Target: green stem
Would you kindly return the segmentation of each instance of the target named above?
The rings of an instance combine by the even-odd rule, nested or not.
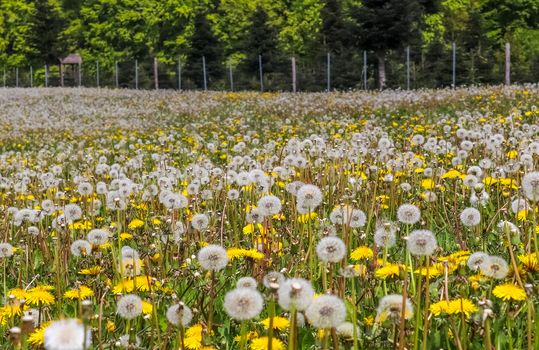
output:
[[[272,294],[270,297],[268,305],[269,322],[268,337],[268,343],[267,348],[268,350],[272,350],[273,340],[273,329],[274,325],[275,307],[274,295]]]
[[[293,305],[290,311],[290,318],[289,333],[288,346],[288,350],[295,350],[296,348],[296,334],[295,336],[296,326],[297,312],[294,306]]]

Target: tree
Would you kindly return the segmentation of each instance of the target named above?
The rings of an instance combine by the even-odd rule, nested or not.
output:
[[[420,36],[420,27],[422,23],[423,15],[428,11],[435,11],[438,0],[363,0],[362,6],[353,7],[351,13],[357,24],[358,34],[358,42],[359,46],[375,52],[377,59],[378,67],[379,89],[385,88],[386,80],[385,60],[388,50],[394,50],[401,49],[415,40],[419,40]]]
[[[191,44],[188,53],[188,57],[185,73],[188,78],[197,83],[197,87],[202,87],[203,69],[202,60],[204,56],[208,81],[217,80],[222,77],[224,72],[223,67],[224,50],[222,44],[213,32],[211,24],[208,19],[208,11],[199,11],[194,18],[194,31],[190,40]]]
[[[33,50],[31,58],[40,63],[51,64],[59,64],[59,60],[67,53],[67,47],[66,43],[63,39],[62,34],[67,24],[63,16],[61,5],[57,0],[34,0],[35,11],[31,21],[31,32],[28,41]]]
[[[259,54],[262,58],[262,67],[264,74],[271,74],[277,72],[283,63],[283,58],[278,46],[278,30],[269,23],[269,18],[267,13],[263,7],[259,5],[255,10],[251,18],[251,23],[247,31],[247,34],[240,45],[240,49],[246,56],[239,66],[241,72],[250,77],[258,77],[259,71]]]

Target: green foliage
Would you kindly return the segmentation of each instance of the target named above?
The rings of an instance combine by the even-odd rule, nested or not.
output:
[[[371,64],[374,60],[372,54],[382,55],[387,64],[388,83],[400,85],[402,81],[404,47],[412,46],[414,69],[442,70],[442,65],[428,62],[432,58],[445,64],[453,41],[458,45],[459,80],[468,83],[484,83],[499,82],[504,43],[511,42],[514,50],[515,76],[519,81],[532,81],[537,75],[537,32],[539,25],[539,2],[531,0],[279,0],[19,0],[1,0],[0,5],[0,63],[6,67],[53,64],[71,51],[82,54],[87,74],[94,73],[95,62],[99,61],[103,71],[110,75],[115,62],[139,60],[150,78],[153,57],[168,66],[175,65],[179,57],[184,62],[188,79],[201,78],[201,55],[207,56],[212,80],[224,87],[224,68],[230,66],[252,75],[251,79],[258,80],[258,49],[265,46],[264,72],[278,71],[283,76],[290,76],[289,56],[296,56],[300,88],[319,89],[325,85],[326,53],[331,52],[334,62],[332,71],[335,87],[341,89],[361,86],[362,50],[368,50]],[[448,67],[443,66],[443,71],[416,72],[413,76],[419,86],[440,85]],[[368,72],[375,72],[380,68],[370,64]],[[199,13],[204,13],[204,21],[200,19]],[[283,80],[281,86],[290,84]]]

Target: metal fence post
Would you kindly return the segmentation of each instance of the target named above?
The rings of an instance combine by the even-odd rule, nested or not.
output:
[[[48,87],[49,74],[48,65],[45,65],[45,87]]]
[[[294,93],[295,93],[297,89],[296,72],[296,62],[295,57],[292,57],[291,61],[292,65],[292,89]]]
[[[135,89],[138,89],[139,87],[139,82],[138,65],[138,60],[135,60]]]
[[[6,85],[6,70],[4,66],[3,73],[3,86],[5,89]]]
[[[406,82],[407,90],[411,89],[410,88],[410,48],[408,45],[406,48]]]
[[[15,68],[16,78],[16,87],[19,87],[19,68],[17,67]]]
[[[115,85],[116,89],[119,88],[119,84],[118,71],[118,61],[115,61]]]
[[[33,87],[33,68],[34,67],[30,66],[30,87]]]
[[[96,85],[98,89],[100,86],[100,76],[99,65],[99,61],[96,61]]]
[[[203,83],[204,91],[207,91],[207,80],[206,63],[205,56],[202,56],[203,79]]]
[[[259,67],[259,73],[260,87],[260,91],[262,92],[264,91],[263,74],[262,57],[261,55],[258,55]]]
[[[180,90],[182,89],[181,72],[182,74],[181,69],[181,60],[182,59],[178,58],[178,90]]]
[[[79,62],[78,67],[78,86],[81,87],[82,85],[82,64],[83,63]]]
[[[159,88],[158,68],[158,60],[155,56],[154,58],[153,70],[154,72],[154,86],[157,91]]]
[[[510,85],[510,61],[511,57],[510,52],[510,43],[506,43],[505,48],[505,85]]]
[[[234,87],[233,76],[232,68],[230,64],[229,65],[229,75],[230,87],[231,91],[234,91]]]
[[[330,92],[331,88],[331,57],[330,52],[327,52],[327,92]]]
[[[367,80],[367,53],[365,49],[363,52],[363,76],[364,84],[364,88],[366,91],[368,87]]]
[[[452,87],[455,88],[456,88],[456,44],[454,41],[452,44]]]

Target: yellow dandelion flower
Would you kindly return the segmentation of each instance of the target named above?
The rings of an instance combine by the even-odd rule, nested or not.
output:
[[[144,222],[142,220],[134,218],[128,225],[129,230],[130,229],[134,229],[139,228],[143,226],[144,226]]]
[[[273,318],[273,329],[283,330],[288,329],[289,325],[289,320],[286,318],[278,316],[277,316]],[[261,321],[262,325],[266,328],[269,328],[269,322],[270,320],[271,319],[267,318]]]
[[[268,348],[268,337],[261,337],[252,340],[251,343],[250,349],[253,350],[267,350]],[[272,338],[272,349],[275,350],[283,350],[284,348],[284,343],[278,339],[276,338]]]
[[[100,274],[103,270],[104,269],[100,266],[94,266],[92,267],[80,270],[78,273],[82,275],[89,275],[94,276]]]
[[[108,320],[106,326],[106,328],[109,333],[113,333],[116,329],[116,326],[114,322],[110,320]]]
[[[423,276],[427,276],[427,271],[428,273],[429,279],[437,277],[443,274],[444,273],[443,266],[442,264],[434,264],[427,269],[426,267],[422,267],[418,269],[417,268],[414,272]]]
[[[264,254],[259,251],[255,249],[254,249],[231,248],[227,250],[227,254],[230,260],[232,260],[243,257],[247,257],[256,260],[262,259],[264,258]]]
[[[142,303],[142,310],[143,314],[151,314],[153,310],[153,305],[149,302],[145,300],[143,300]]]
[[[126,232],[122,233],[121,232],[120,237],[121,241],[129,240],[133,238],[133,235],[129,233],[124,233]]]
[[[374,325],[375,320],[374,316],[371,315],[364,318],[363,321],[365,325],[365,326],[370,327]]]
[[[55,297],[47,290],[42,289],[38,287],[29,290],[26,296],[26,303],[33,306],[48,305],[52,305],[55,301]]]
[[[244,234],[250,234],[254,233],[257,228],[260,233],[263,229],[263,226],[260,224],[249,224],[245,226],[244,226],[242,230]]]
[[[77,289],[77,288],[69,290],[64,293],[64,297],[68,299],[75,300],[73,299],[83,300],[87,299],[95,295],[94,294],[94,293],[89,287],[82,285]]]
[[[203,328],[201,324],[195,324],[187,329],[185,335],[184,344],[187,349],[194,350],[199,350],[202,346],[202,334]]]
[[[17,299],[19,300],[26,299],[27,292],[24,290],[20,288],[17,288],[9,290],[8,295],[12,295]]]
[[[259,334],[255,331],[249,331],[246,335],[247,340],[251,340],[259,337]],[[234,341],[236,342],[240,342],[241,340],[241,335],[238,335],[234,337]]]
[[[366,246],[360,246],[350,253],[350,257],[351,259],[356,261],[364,259],[368,259],[373,258],[374,254],[372,249]]]
[[[463,298],[459,298],[449,302],[449,306],[447,312],[449,314],[456,314],[463,313],[468,317],[473,313],[477,312],[478,308],[469,299]]]
[[[389,277],[398,276],[399,276],[400,272],[403,267],[399,264],[393,264],[389,263],[391,264],[386,264],[386,265],[375,270],[375,275],[377,278],[384,279]]]
[[[438,316],[443,313],[447,313],[448,312],[450,303],[448,301],[444,300],[437,302],[430,305],[429,309],[431,313],[435,316]]]
[[[526,294],[524,290],[518,286],[508,283],[507,284],[497,285],[493,290],[493,295],[505,301],[515,300],[516,301],[522,301],[526,299]]]
[[[518,256],[518,259],[521,263],[525,269],[531,272],[539,272],[539,262],[537,258],[537,254],[536,253],[532,253],[532,254]]]
[[[318,214],[314,212],[310,212],[312,213],[303,214],[298,216],[298,222],[303,223],[307,223],[307,222],[316,220],[318,218]]]
[[[45,329],[49,326],[51,322],[48,322],[44,323],[38,328],[33,332],[30,335],[27,340],[29,343],[35,347],[41,347],[44,343],[44,335]]]

